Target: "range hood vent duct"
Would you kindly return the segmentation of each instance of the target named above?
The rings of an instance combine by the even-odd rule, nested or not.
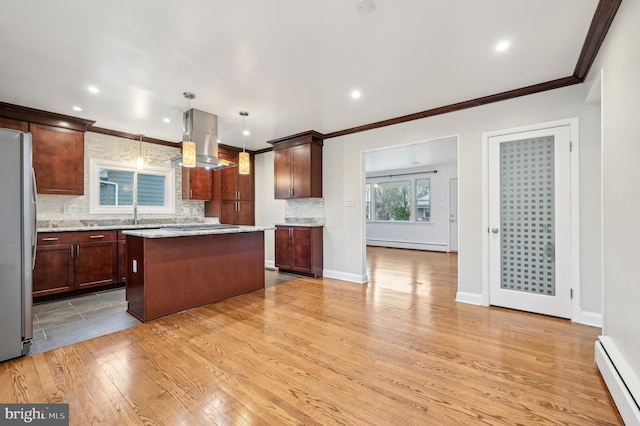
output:
[[[217,140],[218,132],[218,116],[193,108],[184,113],[183,120],[184,125],[183,132],[183,140],[190,140],[196,142],[196,167],[211,169],[219,169],[231,167],[235,167],[236,163],[218,158],[218,144]],[[182,154],[168,160],[173,166],[182,166]]]

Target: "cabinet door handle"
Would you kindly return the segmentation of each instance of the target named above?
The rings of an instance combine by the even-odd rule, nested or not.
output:
[[[193,198],[192,191],[190,188],[189,195],[190,193],[189,198],[192,199]]]
[[[240,191],[236,191],[236,199],[240,199]]]
[[[93,239],[105,238],[104,237],[104,235],[92,235],[88,238]]]
[[[79,246],[80,245],[76,245],[76,258],[79,258],[80,257]]]
[[[42,241],[56,241],[60,238],[56,237],[48,237],[46,238],[42,238],[41,242]]]

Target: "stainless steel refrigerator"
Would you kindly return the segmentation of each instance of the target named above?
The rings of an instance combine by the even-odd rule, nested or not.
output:
[[[31,134],[5,129],[0,129],[0,349],[0,361],[17,357],[28,353],[33,333],[32,306],[32,273],[35,262],[36,232],[36,196],[35,179],[32,167]]]

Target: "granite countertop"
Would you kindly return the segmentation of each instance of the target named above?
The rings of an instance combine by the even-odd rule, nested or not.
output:
[[[307,227],[324,227],[324,219],[312,218],[285,218],[285,221],[280,223],[276,223],[275,226],[286,226]]]
[[[293,222],[288,222],[284,223],[277,223],[273,226],[285,226],[306,227],[323,227],[324,225],[325,224],[313,223],[303,222],[299,223]]]
[[[230,225],[230,228],[211,228],[207,229],[206,226],[202,226],[180,229],[163,228],[147,229],[125,230],[123,234],[127,235],[145,238],[165,238],[191,236],[219,234],[255,232],[261,232],[274,229],[273,227],[255,226],[240,226]]]
[[[132,220],[128,219],[124,220],[77,220],[55,221],[39,221],[37,232],[41,233],[52,232],[82,231],[119,230],[158,229],[166,226],[181,225],[192,225],[219,224],[219,220],[213,217],[213,220],[199,221],[190,220],[189,222],[173,221],[169,219],[143,219],[135,226]]]

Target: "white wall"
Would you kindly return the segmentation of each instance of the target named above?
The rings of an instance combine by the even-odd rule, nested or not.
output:
[[[430,179],[431,201],[431,222],[366,222],[366,237],[368,245],[372,245],[440,251],[448,251],[449,235],[448,197],[449,179],[457,177],[457,163],[449,163],[445,164],[437,164],[422,168],[425,170],[438,170],[435,174],[423,175]],[[375,176],[398,173],[406,173],[410,170],[383,171],[370,173]]]
[[[522,126],[573,117],[580,118],[580,148],[599,146],[600,138],[598,130],[599,108],[583,103],[586,93],[585,84],[568,87],[452,113],[326,140],[323,149],[323,194],[325,202],[324,257],[325,275],[360,282],[367,281],[365,257],[365,226],[362,189],[365,176],[363,165],[364,151],[457,135],[459,154],[459,291],[480,296],[482,288],[482,167],[482,132]],[[581,302],[594,312],[599,314],[601,305],[599,277],[588,277],[580,288]],[[599,228],[599,214],[590,209],[581,213],[581,226],[593,229]],[[272,216],[280,208],[273,200],[273,188],[264,188],[263,210]],[[266,166],[265,176],[273,173],[272,154],[262,154],[257,158],[269,156],[270,160],[257,162],[256,169]],[[593,156],[580,157],[581,171],[597,168]],[[582,264],[600,262],[600,257],[587,250],[583,252]],[[345,207],[345,199],[355,199],[355,207]]]
[[[588,84],[596,78],[602,69],[602,173],[603,271],[604,293],[603,327],[604,341],[610,356],[616,354],[615,364],[627,387],[635,395],[636,401],[640,401],[640,280],[638,247],[640,239],[640,165],[640,121],[638,117],[640,108],[640,0],[624,0],[621,5],[589,75]],[[635,421],[640,422],[640,414]]]
[[[285,200],[274,200],[274,155],[272,151],[255,156],[254,160],[255,172],[255,222],[256,226],[272,226],[276,223],[283,223],[285,215]],[[275,266],[275,241],[274,230],[269,231],[265,231],[265,266]]]

